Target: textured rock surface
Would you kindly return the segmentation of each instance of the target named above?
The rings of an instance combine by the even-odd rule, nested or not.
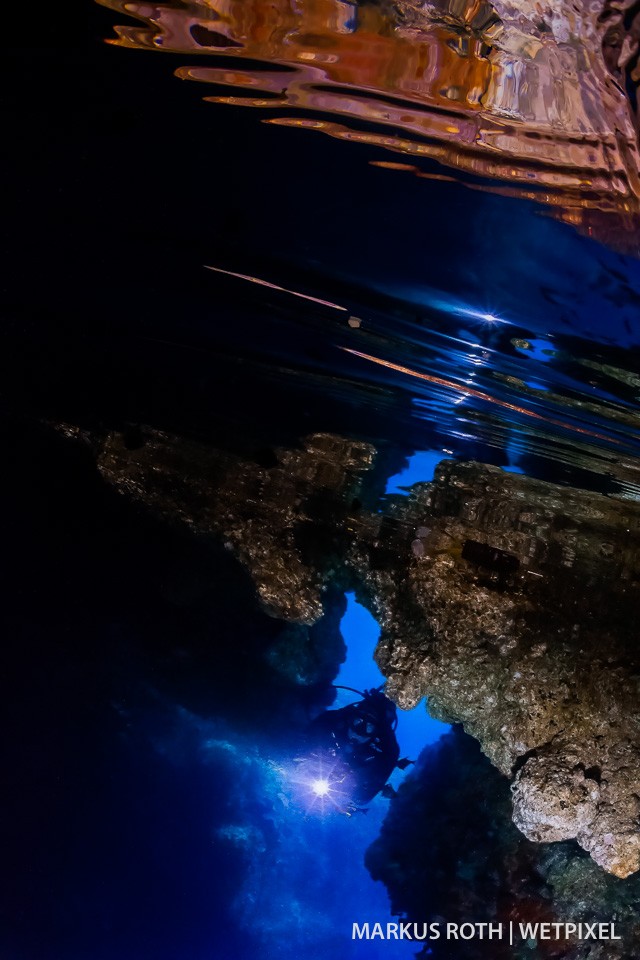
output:
[[[101,473],[119,489],[173,520],[178,519],[199,532],[219,535],[251,573],[266,609],[275,616],[308,626],[322,617],[323,597],[330,584],[354,588],[382,625],[377,660],[388,681],[388,693],[401,707],[411,707],[426,694],[434,716],[463,724],[498,770],[513,779],[514,820],[525,835],[535,841],[575,839],[605,869],[623,878],[640,868],[640,723],[637,706],[640,677],[636,619],[640,587],[640,510],[638,505],[510,474],[478,463],[441,462],[433,482],[415,485],[408,497],[386,497],[384,512],[364,511],[359,495],[375,451],[365,444],[324,435],[308,438],[299,450],[275,450],[268,465],[244,461],[189,441],[149,432],[133,450],[118,435],[106,438],[97,457]]]
[[[601,866],[623,877],[639,868],[638,826],[640,782],[635,609],[638,597],[638,507],[512,475],[480,465],[445,462],[439,466],[434,484],[416,486],[409,498],[394,503],[375,536],[361,539],[350,554],[363,586],[363,598],[372,606],[383,627],[377,660],[389,680],[389,694],[407,708],[428,693],[431,712],[443,719],[461,721],[501,772],[516,775],[513,786],[516,822],[526,835],[535,840],[576,838]],[[375,560],[382,538],[395,557],[388,569]]]
[[[430,945],[436,958],[475,958],[534,960],[545,957],[561,957],[565,960],[626,960],[640,953],[640,928],[636,904],[640,891],[640,875],[624,881],[602,871],[572,842],[533,844],[512,825],[508,780],[493,768],[472,739],[457,728],[423,753],[415,770],[407,776],[391,805],[380,835],[367,852],[366,863],[373,877],[386,883],[393,912],[419,923],[444,917],[458,923],[470,917],[479,922],[526,923],[551,922],[614,923],[620,940],[605,942],[563,940],[533,943],[475,939],[464,944],[464,955],[455,941],[433,941]]]
[[[272,454],[273,461],[268,467],[256,462],[247,463],[205,446],[148,430],[139,450],[129,450],[122,435],[108,436],[99,455],[100,472],[126,494],[144,501],[171,520],[179,520],[201,533],[217,532],[251,573],[263,603],[272,615],[306,625],[314,624],[323,614],[322,594],[336,571],[337,555],[332,551],[334,530],[344,531],[348,509],[359,488],[359,476],[372,465],[374,450],[367,445],[321,434],[308,439],[300,450],[278,450]]]

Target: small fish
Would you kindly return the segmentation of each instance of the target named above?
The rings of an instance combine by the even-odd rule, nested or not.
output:
[[[398,760],[396,765],[399,769],[404,770],[410,765],[414,765],[416,761],[413,761],[407,758],[402,758]]]

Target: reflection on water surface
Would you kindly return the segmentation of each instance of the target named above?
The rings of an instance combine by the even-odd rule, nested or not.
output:
[[[639,301],[635,268],[592,244],[588,248],[528,221],[518,247],[503,240],[522,229],[498,211],[493,222],[470,201],[467,225],[443,214],[455,179],[478,191],[536,200],[556,216],[621,250],[637,247],[636,215],[640,210],[637,135],[618,60],[611,60],[614,14],[593,3],[578,10],[560,0],[552,5],[452,0],[423,4],[346,3],[341,0],[196,0],[162,4],[99,0],[136,23],[116,26],[118,46],[189,55],[176,75],[210,85],[212,103],[262,108],[269,124],[313,129],[370,147],[362,155],[370,164],[438,182],[415,184],[414,194],[440,219],[430,236],[413,236],[409,208],[398,203],[397,249],[424,250],[424,277],[416,275],[417,257],[400,275],[387,239],[375,235],[376,258],[359,267],[336,231],[327,267],[310,276],[303,262],[274,262],[210,261],[211,296],[232,304],[235,321],[212,338],[233,355],[248,356],[270,391],[277,379],[283,389],[324,390],[340,403],[370,405],[373,417],[386,405],[412,434],[413,447],[462,456],[504,456],[512,467],[531,457],[616,479],[616,488],[636,497],[635,468],[625,459],[637,453],[638,362],[625,348],[635,342],[634,319]],[[292,171],[292,191],[304,193],[305,228],[319,217],[310,178]],[[370,224],[356,224],[352,237],[357,245],[366,230],[379,228],[375,213]],[[409,155],[412,162],[383,158],[380,148]],[[282,201],[283,223],[296,205]],[[608,346],[596,354],[589,340]],[[399,183],[389,177],[389,194]]]
[[[490,177],[505,182],[511,192],[549,204],[563,218],[594,231],[594,217],[584,211],[617,211],[629,217],[640,209],[640,188],[637,138],[624,86],[609,72],[602,50],[606,35],[599,3],[579,10],[567,2],[549,6],[482,0],[444,0],[422,5],[405,0],[396,7],[338,0],[250,0],[208,0],[163,4],[100,0],[104,5],[143,22],[144,26],[117,26],[118,45],[197,55],[198,60],[178,69],[177,76],[213,85],[210,101],[269,109],[268,122],[319,130],[337,138],[373,145],[423,161],[435,160],[452,170],[455,178]],[[434,175],[416,166],[387,164],[424,175]],[[614,231],[597,220],[595,229],[610,236]]]
[[[73,151],[72,174],[85,170],[80,213],[66,179],[50,179],[74,243],[56,242],[38,262],[30,245],[42,218],[29,219],[29,280],[21,286],[4,353],[3,389],[10,413],[3,472],[9,556],[2,625],[14,663],[5,699],[12,728],[6,846],[14,915],[0,925],[0,955],[36,960],[201,960],[277,956],[279,960],[397,960],[408,945],[356,943],[349,939],[352,918],[386,919],[389,911],[415,918],[619,920],[624,939],[604,952],[560,947],[565,960],[639,957],[640,807],[637,611],[640,598],[639,263],[629,256],[640,195],[632,109],[633,37],[618,8],[498,1],[377,4],[177,1],[163,5],[115,2],[120,50],[97,47],[96,137]],[[400,796],[376,796],[370,815],[330,821],[303,816],[284,780],[310,724],[330,706],[346,641],[350,653],[340,679],[354,688],[378,683],[362,621],[354,628],[345,594],[380,625],[376,659],[390,695],[407,709],[426,697],[433,716],[463,726],[403,773]],[[463,947],[468,960],[514,960],[508,946],[477,942]],[[31,123],[42,143],[61,120],[47,105]],[[419,707],[417,741],[406,753],[415,760],[430,731]],[[201,84],[178,85],[169,76],[170,65]],[[324,130],[323,139],[286,126]],[[171,59],[126,48],[173,52]]]

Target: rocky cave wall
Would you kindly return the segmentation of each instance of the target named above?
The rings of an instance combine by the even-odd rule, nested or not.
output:
[[[534,844],[527,840],[512,823],[508,779],[496,770],[478,748],[478,744],[457,727],[424,752],[416,768],[405,779],[383,825],[380,836],[367,851],[366,862],[373,877],[384,882],[390,896],[392,912],[420,924],[440,919],[473,918],[483,922],[525,924],[564,922],[615,923],[618,940],[599,943],[592,940],[515,941],[476,938],[461,945],[454,940],[440,939],[429,944],[437,960],[457,960],[462,955],[469,960],[542,960],[554,957],[572,960],[629,960],[640,952],[640,925],[636,908],[640,891],[640,874],[625,881],[603,871],[573,842]]]
[[[513,821],[526,837],[536,842],[575,840],[608,872],[624,878],[640,868],[640,735],[637,701],[639,681],[636,616],[640,583],[640,509],[637,504],[510,474],[484,464],[441,462],[432,483],[416,484],[408,496],[385,497],[382,511],[363,508],[363,491],[376,454],[370,445],[330,435],[312,435],[298,449],[275,449],[270,463],[243,460],[196,442],[147,430],[132,450],[120,434],[84,441],[93,444],[99,471],[116,488],[172,522],[180,521],[201,535],[218,536],[250,572],[266,611],[291,623],[309,626],[320,621],[328,590],[353,588],[382,626],[376,658],[388,680],[387,693],[404,709],[427,695],[432,715],[464,726],[497,769],[512,780]]]

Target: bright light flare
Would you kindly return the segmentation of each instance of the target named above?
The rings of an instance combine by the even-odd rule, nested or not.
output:
[[[479,311],[471,308],[460,307],[453,311],[459,315],[480,321],[491,326],[499,324],[510,324],[510,322],[492,313]]]
[[[325,779],[316,779],[311,783],[311,787],[315,795],[319,797],[326,797],[329,793],[331,788],[329,782]]]
[[[468,318],[492,326],[499,324],[504,324],[511,325],[511,322],[503,318],[489,310],[475,308],[461,301],[445,295],[434,297],[425,297],[423,302],[446,314]]]
[[[350,815],[356,807],[353,798],[354,785],[348,768],[336,757],[329,754],[312,753],[304,758],[296,758],[294,765],[288,770],[287,777],[294,797],[299,805],[309,813],[314,813],[323,816],[335,812]]]

